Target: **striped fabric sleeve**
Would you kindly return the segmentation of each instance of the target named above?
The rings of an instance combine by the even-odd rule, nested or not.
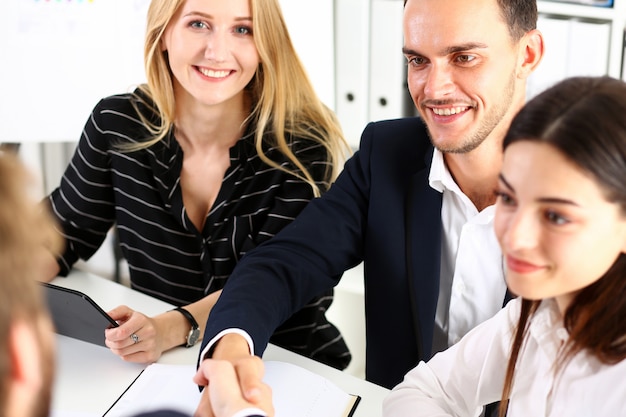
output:
[[[67,242],[65,251],[59,261],[62,275],[66,275],[74,262],[79,258],[88,259],[101,245],[114,221],[115,215],[108,150],[107,136],[99,125],[99,104],[91,114],[85,126],[76,150],[62,177],[59,187],[54,190],[49,197],[49,202],[52,211],[62,226],[62,234]]]

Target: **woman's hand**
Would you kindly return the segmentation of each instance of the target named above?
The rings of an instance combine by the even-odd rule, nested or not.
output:
[[[149,363],[157,361],[165,351],[186,343],[190,328],[189,321],[178,311],[168,311],[153,317],[149,317],[126,306],[122,305],[112,310],[108,313],[120,326],[105,330],[106,344],[111,350],[125,361],[143,363]],[[199,329],[202,337],[209,313],[223,291],[219,290],[192,304],[185,306],[199,324]]]
[[[119,327],[110,328],[105,330],[106,344],[112,351],[124,360],[129,362],[148,363],[154,362],[159,359],[163,352],[174,346],[168,346],[164,337],[166,324],[165,316],[174,313],[180,317],[180,328],[188,324],[181,314],[173,312],[168,312],[154,318],[150,318],[139,312],[133,310],[126,306],[119,306],[108,313],[113,319],[119,323]]]

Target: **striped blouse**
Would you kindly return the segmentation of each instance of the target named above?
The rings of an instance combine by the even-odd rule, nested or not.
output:
[[[121,250],[128,263],[132,288],[176,305],[186,305],[222,288],[239,259],[248,251],[270,238],[295,218],[313,196],[311,188],[307,183],[283,171],[265,164],[256,152],[251,128],[230,150],[230,166],[225,174],[217,199],[207,215],[203,230],[197,230],[188,217],[183,202],[180,184],[183,153],[172,132],[163,140],[147,149],[130,152],[119,150],[119,144],[146,140],[150,135],[138,116],[137,109],[150,115],[148,109],[132,94],[122,94],[105,98],[98,103],[86,124],[75,153],[61,180],[61,185],[48,196],[51,209],[60,224],[67,243],[65,251],[58,260],[62,275],[66,275],[78,259],[87,259],[97,251],[112,226],[117,228]],[[351,355],[338,330],[326,320],[325,312],[332,301],[332,292],[319,296],[277,330],[273,343],[340,368],[347,366]],[[307,167],[321,190],[328,190],[326,151],[323,146],[307,140],[297,139],[290,141],[291,150]],[[267,156],[292,171],[295,167],[276,148],[266,148]]]

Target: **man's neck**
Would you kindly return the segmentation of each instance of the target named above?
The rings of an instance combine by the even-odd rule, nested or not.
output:
[[[500,142],[496,146],[485,143],[478,148],[468,153],[459,154],[445,153],[444,160],[451,175],[461,190],[472,202],[479,211],[495,203],[496,197],[494,192],[496,188],[502,162],[502,154]]]

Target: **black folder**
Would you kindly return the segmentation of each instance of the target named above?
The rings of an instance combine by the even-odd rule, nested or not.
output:
[[[42,283],[49,310],[57,333],[98,345],[105,346],[105,341],[104,330],[111,327],[116,327],[119,325],[87,295],[79,291],[63,287],[48,283]]]

